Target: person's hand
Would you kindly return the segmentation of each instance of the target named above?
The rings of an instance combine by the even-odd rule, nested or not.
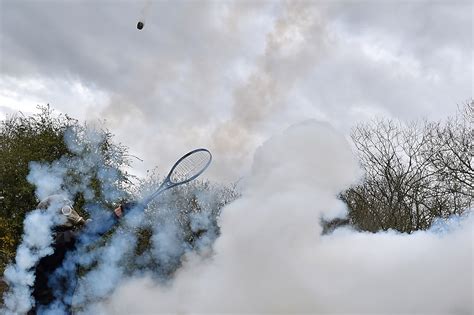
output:
[[[121,218],[133,209],[137,208],[141,208],[142,210],[146,207],[135,201],[129,201],[131,202],[127,202],[123,203],[114,210],[114,212],[117,218]]]
[[[123,213],[121,204],[120,206],[117,207],[114,211],[115,215],[119,218],[121,218]]]

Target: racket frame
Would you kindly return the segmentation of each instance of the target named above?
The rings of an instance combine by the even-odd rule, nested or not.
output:
[[[143,204],[146,205],[163,192],[169,189],[189,182],[195,179],[203,173],[209,166],[212,160],[212,155],[208,149],[202,148],[198,148],[187,153],[177,160],[162,183],[156,191],[146,198],[144,200]],[[176,167],[185,159],[189,156],[195,153],[201,151],[209,153],[209,159],[205,166],[196,174],[189,178],[185,180],[175,183],[171,182],[171,176]]]

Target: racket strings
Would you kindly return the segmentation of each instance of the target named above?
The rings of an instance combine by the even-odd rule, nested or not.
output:
[[[190,155],[184,159],[177,165],[172,174],[170,178],[171,181],[174,182],[184,181],[200,173],[206,166],[210,159],[210,156],[208,152],[199,151]]]

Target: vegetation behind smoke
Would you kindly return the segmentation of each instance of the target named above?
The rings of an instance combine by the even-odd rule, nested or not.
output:
[[[16,248],[20,241],[23,229],[23,220],[27,211],[34,209],[37,203],[33,186],[27,182],[28,166],[30,161],[36,161],[51,162],[68,153],[66,146],[63,140],[63,132],[75,122],[66,116],[53,117],[48,107],[42,107],[40,114],[28,117],[19,114],[2,121],[0,127],[0,241],[1,247],[0,268],[2,272],[7,262],[14,257]]]
[[[428,229],[436,219],[444,219],[454,215],[461,215],[471,209],[474,196],[474,112],[474,102],[470,102],[460,109],[456,116],[449,118],[444,122],[417,122],[406,125],[394,120],[380,119],[356,126],[352,133],[352,139],[365,175],[361,183],[343,192],[340,198],[347,204],[349,212],[348,220],[328,223],[326,229],[331,230],[335,226],[348,223],[360,230],[373,232],[392,229],[402,232],[411,233],[415,231]]]
[[[87,150],[94,150],[88,147],[87,133],[89,126],[65,115],[57,115],[47,106],[38,106],[39,113],[27,117],[20,113],[9,117],[0,123],[0,274],[2,275],[7,264],[13,261],[23,233],[23,222],[27,213],[35,209],[39,201],[35,195],[35,187],[26,180],[30,171],[29,166],[32,161],[49,164],[62,158],[71,159],[85,152],[74,151],[74,144],[67,146],[66,141],[78,141]],[[202,232],[197,229],[192,229],[188,218],[190,213],[198,213],[202,206],[212,210],[212,217],[218,234],[216,221],[220,208],[238,196],[232,187],[217,186],[207,182],[196,181],[173,190],[167,197],[167,211],[178,211],[184,237],[192,247]],[[149,189],[159,182],[160,178],[152,172],[137,184],[132,184],[131,180],[136,179],[124,170],[129,165],[130,156],[126,147],[114,142],[112,134],[105,129],[99,131],[101,140],[99,148],[107,166],[119,171],[117,183],[111,183],[129,199],[146,192],[145,188]],[[120,200],[103,200],[101,193],[100,175],[94,168],[89,184],[94,194],[93,200],[112,210]],[[210,207],[201,203],[207,200],[201,197],[199,205],[197,195],[200,191],[206,191],[208,196],[212,192],[220,201]],[[87,218],[87,213],[84,209],[85,199],[81,192],[74,196],[74,208]],[[149,248],[146,231],[137,231],[140,241],[137,245],[137,254]],[[87,176],[75,170],[74,165],[70,165],[65,176],[69,179],[62,184],[66,185],[73,183],[78,176]],[[6,289],[5,284],[0,280],[0,297]],[[210,203],[216,201],[212,198],[208,198]]]
[[[16,249],[21,240],[23,232],[23,220],[28,212],[35,209],[38,201],[35,195],[35,187],[26,180],[29,172],[29,164],[33,161],[44,163],[50,163],[64,157],[73,157],[78,154],[68,149],[64,136],[68,130],[72,130],[78,135],[85,131],[86,126],[81,124],[76,120],[66,115],[55,115],[49,106],[38,106],[39,113],[29,116],[25,116],[21,113],[11,116],[0,123],[0,272],[3,276],[4,267],[15,257]],[[106,163],[119,163],[118,168],[128,165],[127,148],[112,142],[112,134],[103,130],[101,146]],[[82,209],[84,198],[79,193],[75,198],[75,206],[83,215],[87,215]],[[100,189],[100,184],[95,173],[90,183],[92,189],[98,196]],[[116,185],[124,186],[127,181],[127,175],[124,171],[120,176],[123,180]],[[81,175],[71,171],[68,175],[72,180]]]
[[[437,218],[446,218],[452,215],[461,215],[471,207],[474,195],[473,145],[474,103],[470,102],[457,115],[444,122],[424,122],[405,125],[397,121],[381,119],[357,126],[353,131],[352,138],[365,175],[359,184],[341,193],[340,197],[348,205],[348,218],[323,223],[326,233],[342,225],[349,224],[360,230],[375,232],[381,230],[393,229],[408,233],[418,230],[428,229]],[[51,162],[65,156],[73,156],[74,152],[69,151],[64,141],[64,133],[69,129],[84,130],[85,126],[65,115],[55,115],[48,106],[42,106],[38,114],[26,117],[20,114],[9,117],[0,123],[0,271],[2,275],[6,264],[12,261],[23,232],[23,220],[27,212],[33,210],[38,202],[34,194],[34,187],[26,180],[29,170],[28,166],[30,161]],[[191,225],[189,218],[204,208],[213,210],[209,213],[218,234],[217,218],[222,207],[240,196],[234,186],[216,185],[208,182],[196,181],[166,193],[167,197],[163,198],[166,211],[179,211],[178,220],[189,246],[193,247],[202,234],[198,227]],[[130,177],[124,170],[119,184],[130,196],[136,196],[162,181],[159,175],[152,173],[135,185],[130,185]],[[103,147],[104,153],[114,154],[114,162],[121,169],[129,164],[127,148],[113,142],[113,135],[105,130]],[[135,254],[141,255],[150,248],[150,233],[146,229],[137,231],[139,240]],[[82,196],[76,196],[76,206],[80,211],[84,203]],[[219,196],[207,198],[211,192]],[[0,296],[4,289],[0,286]],[[93,181],[91,185],[100,185]]]

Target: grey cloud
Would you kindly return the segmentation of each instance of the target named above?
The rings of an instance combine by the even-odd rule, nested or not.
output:
[[[53,78],[66,81],[80,81],[85,87],[109,95],[109,104],[87,112],[84,118],[104,118],[122,142],[130,145],[135,153],[148,160],[145,169],[154,166],[158,155],[168,162],[194,146],[208,146],[216,149],[217,160],[226,162],[209,173],[216,174],[233,169],[233,176],[243,171],[242,165],[247,165],[252,151],[263,139],[297,121],[317,116],[329,120],[347,130],[356,121],[381,112],[407,120],[429,114],[436,119],[452,113],[458,104],[472,97],[472,4],[468,2],[427,2],[373,1],[307,2],[303,1],[247,2],[187,2],[165,1],[155,2],[148,8],[145,28],[139,32],[135,26],[148,2],[83,1],[65,2],[15,1],[3,0],[1,21],[2,55],[0,63],[3,75],[21,78]],[[390,56],[393,60],[377,60],[365,50],[370,48]],[[406,62],[417,74],[404,73],[400,63]]]
[[[347,29],[354,33],[363,32],[377,33],[382,37],[387,34],[403,42],[405,48],[409,51],[413,51],[420,55],[424,56],[435,53],[441,47],[452,46],[465,52],[472,48],[472,2],[463,0],[445,1],[429,1],[425,0],[417,1],[374,1],[365,0],[361,1],[340,1],[335,5],[330,7],[335,22],[339,22]]]

